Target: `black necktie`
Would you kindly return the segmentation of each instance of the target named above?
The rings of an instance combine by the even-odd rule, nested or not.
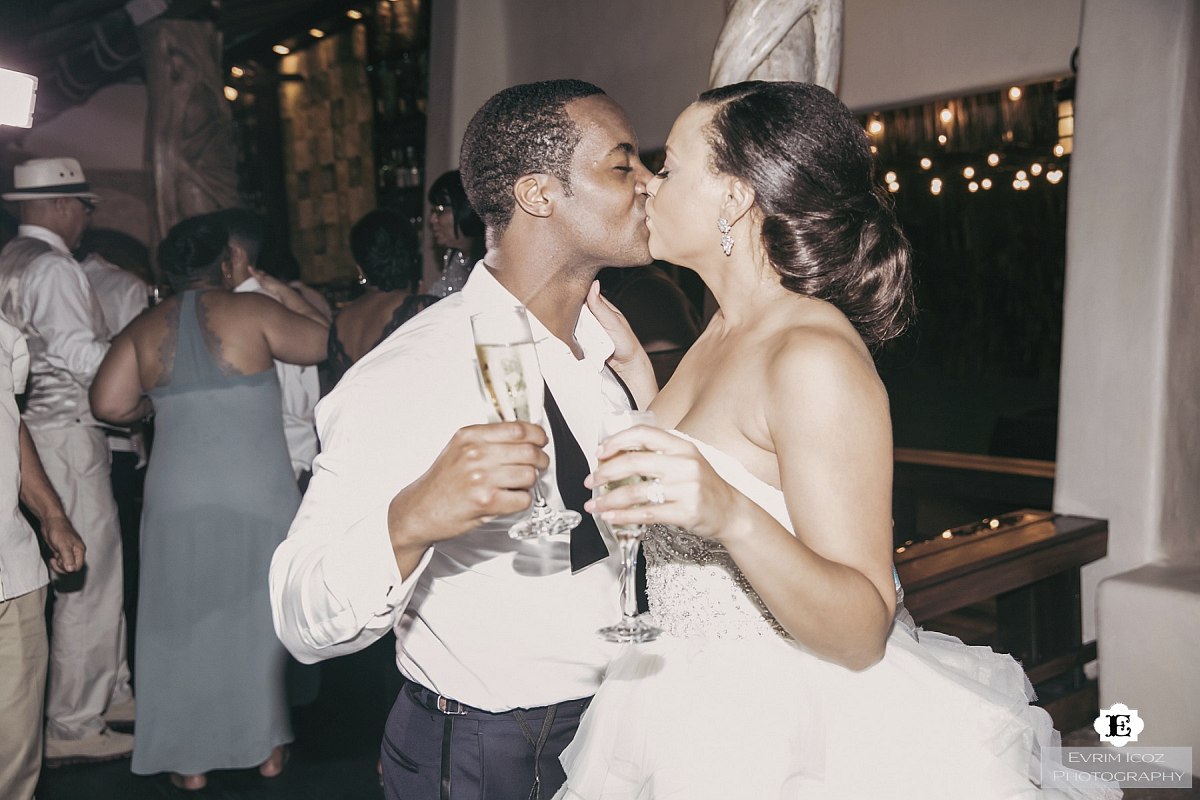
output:
[[[554,445],[556,480],[560,495],[566,508],[576,511],[581,515],[581,523],[571,532],[570,555],[572,572],[576,572],[606,558],[610,553],[592,516],[584,510],[584,503],[591,498],[591,491],[585,487],[583,481],[591,469],[579,444],[573,435],[548,385],[544,389],[544,402],[546,415]],[[636,406],[629,391],[618,378],[632,405]]]

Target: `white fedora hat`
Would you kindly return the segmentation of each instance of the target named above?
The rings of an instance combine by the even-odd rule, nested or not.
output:
[[[72,157],[32,159],[14,167],[14,190],[1,195],[4,200],[17,201],[64,197],[76,197],[95,202],[100,200],[99,196],[91,192],[79,162]]]

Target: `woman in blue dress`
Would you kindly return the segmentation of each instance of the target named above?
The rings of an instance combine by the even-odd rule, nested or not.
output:
[[[179,788],[203,789],[209,770],[254,767],[269,778],[283,770],[284,747],[292,738],[283,681],[286,653],[274,633],[267,591],[269,563],[275,548],[284,538],[300,501],[284,439],[274,359],[308,366],[324,359],[327,328],[320,314],[296,294],[265,274],[254,275],[277,299],[254,293],[234,294],[222,288],[222,270],[229,268],[226,230],[213,216],[187,219],[173,227],[159,249],[159,266],[176,294],[135,319],[115,340],[92,385],[91,400],[95,415],[119,424],[138,414],[143,395],[151,398],[156,416],[155,437],[146,479],[141,542],[137,691],[138,711],[132,769],[135,774],[168,773]]]

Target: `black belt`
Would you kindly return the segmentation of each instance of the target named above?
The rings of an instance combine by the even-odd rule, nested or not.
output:
[[[590,697],[567,701],[548,706],[516,709],[500,712],[493,712],[480,709],[443,696],[414,681],[406,681],[404,691],[421,707],[450,716],[470,716],[484,718],[501,719],[508,718],[515,719],[518,712],[527,717],[536,715],[553,708],[564,714],[574,712],[581,715],[591,701]]]
[[[454,718],[459,716],[487,719],[511,718],[517,722],[522,734],[533,750],[534,762],[534,783],[528,800],[541,800],[540,757],[559,711],[581,715],[591,701],[590,697],[547,706],[498,712],[490,712],[475,708],[443,696],[411,680],[403,687],[406,694],[421,707],[443,714],[445,718],[441,757],[440,799],[446,800],[450,799],[451,765],[451,741]],[[528,722],[528,716],[544,713],[539,733],[535,736]]]

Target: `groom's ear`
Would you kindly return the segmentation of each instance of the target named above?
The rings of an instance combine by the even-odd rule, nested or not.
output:
[[[552,196],[554,186],[558,181],[551,176],[541,173],[532,173],[520,176],[514,184],[513,189],[514,199],[517,207],[524,212],[536,217],[548,217],[552,214],[553,204]]]
[[[722,207],[723,216],[732,224],[736,224],[754,205],[756,197],[753,187],[740,178],[729,177],[726,189],[726,197]]]

